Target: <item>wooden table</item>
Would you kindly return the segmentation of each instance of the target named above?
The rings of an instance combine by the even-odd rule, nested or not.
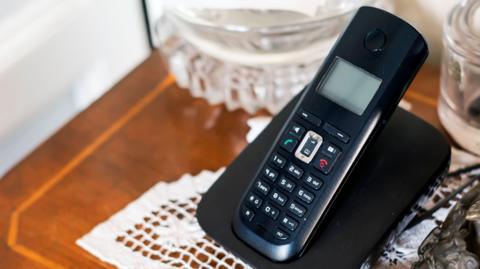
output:
[[[242,111],[227,112],[223,106],[209,106],[204,100],[192,98],[186,90],[179,89],[161,61],[158,53],[153,53],[150,57],[97,102],[76,117],[40,146],[0,180],[0,268],[77,268],[110,267],[76,245],[76,240],[140,195],[159,181],[170,181],[187,172],[195,173],[205,169],[215,170],[229,164],[246,145],[245,136],[248,130],[246,123],[249,115]],[[436,113],[439,74],[436,68],[425,66],[406,95],[406,100],[414,105],[412,111],[440,129],[440,125]]]

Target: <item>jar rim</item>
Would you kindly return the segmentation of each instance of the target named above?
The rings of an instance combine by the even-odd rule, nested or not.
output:
[[[454,50],[473,61],[478,62],[480,61],[480,26],[475,24],[480,22],[480,1],[476,0],[461,0],[450,12],[444,26],[444,39],[447,45]]]

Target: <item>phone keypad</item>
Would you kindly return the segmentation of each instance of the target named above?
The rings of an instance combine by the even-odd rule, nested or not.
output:
[[[248,222],[264,226],[264,222],[269,220],[267,232],[271,238],[281,241],[288,240],[291,236],[308,218],[309,208],[313,206],[325,183],[325,177],[331,173],[341,153],[341,148],[334,142],[339,140],[344,143],[348,143],[350,137],[331,125],[323,122],[316,116],[302,109],[298,114],[299,121],[295,121],[288,126],[276,149],[271,155],[259,175],[241,208],[241,216]],[[314,126],[309,130],[307,126]],[[304,124],[304,120],[309,124]]]

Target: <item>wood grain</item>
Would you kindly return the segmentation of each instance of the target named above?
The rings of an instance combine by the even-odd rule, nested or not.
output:
[[[227,112],[223,106],[211,106],[201,99],[192,98],[186,90],[179,89],[168,74],[158,54],[154,53],[147,60],[98,101],[71,121],[15,167],[0,180],[0,268],[111,268],[74,244],[76,240],[147,190],[158,181],[170,181],[187,172],[196,173],[204,169],[215,170],[230,163],[246,145],[245,136],[248,130],[246,123],[249,115],[242,111]],[[440,129],[440,125],[436,114],[436,102],[438,95],[438,71],[431,67],[424,67],[404,99],[413,105],[413,112]]]

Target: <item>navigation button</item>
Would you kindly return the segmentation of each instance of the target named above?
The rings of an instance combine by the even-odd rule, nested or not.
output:
[[[323,137],[313,131],[308,131],[307,133],[301,142],[294,155],[298,159],[306,163],[310,163],[313,158],[320,147],[323,141]]]

